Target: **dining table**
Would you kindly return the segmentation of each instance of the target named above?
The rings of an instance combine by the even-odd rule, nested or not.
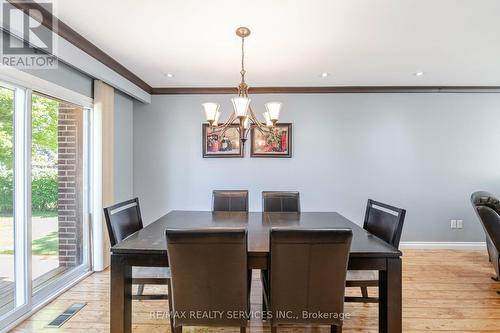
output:
[[[348,265],[348,270],[378,270],[378,287],[379,291],[378,304],[378,322],[379,332],[396,333],[402,332],[402,253],[396,248],[370,233],[337,212],[302,212],[298,213],[268,212],[222,212],[173,210],[128,237],[111,248],[111,275],[110,324],[112,333],[129,333],[132,329],[132,266],[168,267],[167,245],[165,233],[166,229],[179,229],[235,227],[243,227],[247,228],[248,250],[248,269],[268,269],[270,229],[274,227],[317,228],[350,228],[353,233]]]

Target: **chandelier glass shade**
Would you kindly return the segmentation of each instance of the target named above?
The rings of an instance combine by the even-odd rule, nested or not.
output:
[[[244,39],[250,35],[250,30],[245,27],[239,27],[236,31],[237,36],[241,38],[241,81],[237,88],[239,94],[231,99],[233,106],[233,111],[225,122],[221,123],[219,122],[221,114],[219,103],[207,102],[202,104],[205,112],[205,116],[208,123],[211,128],[213,133],[219,134],[223,136],[225,132],[230,125],[237,125],[240,139],[243,145],[247,139],[249,131],[253,128],[263,133],[273,136],[277,136],[276,125],[279,119],[282,103],[278,102],[269,102],[265,104],[266,111],[263,113],[264,121],[259,120],[253,111],[250,104],[251,100],[248,95],[249,88],[245,81],[245,76],[246,72],[245,67]]]

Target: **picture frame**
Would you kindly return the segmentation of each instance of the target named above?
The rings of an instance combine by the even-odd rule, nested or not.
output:
[[[219,137],[221,133],[217,133],[205,122],[202,126],[202,152],[203,158],[243,158],[243,146],[239,139],[238,124],[233,124],[229,125],[225,132],[223,138]]]
[[[264,158],[292,158],[292,123],[279,123],[275,125],[281,133],[281,137],[278,138],[278,141],[273,142],[271,135],[263,133],[254,127],[251,128],[251,157]]]

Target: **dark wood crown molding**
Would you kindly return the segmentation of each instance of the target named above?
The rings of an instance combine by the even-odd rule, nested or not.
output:
[[[31,0],[21,1],[17,0],[8,0],[8,2],[28,15],[30,14],[29,9],[35,9],[40,11],[44,16],[49,18],[49,20],[41,22],[43,25],[99,61],[127,79],[142,89],[149,93],[150,93],[152,88],[144,81],[121,64],[78,33],[55,16],[37,3]],[[52,21],[57,20],[57,31],[53,31]],[[33,15],[32,18],[37,19],[39,18]]]
[[[153,95],[173,95],[180,94],[178,95],[187,94],[234,94],[238,92],[238,89],[235,87],[169,87],[165,88],[152,88],[151,93]]]
[[[323,86],[319,87],[249,87],[249,93],[254,94],[316,94],[349,93],[500,93],[500,86]],[[152,88],[151,94],[156,95],[170,95],[193,94],[233,94],[237,92],[237,88],[227,87],[187,87],[185,88],[175,87],[167,88]]]

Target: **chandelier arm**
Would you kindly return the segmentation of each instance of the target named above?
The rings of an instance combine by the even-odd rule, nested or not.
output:
[[[222,131],[220,135],[222,136],[220,137],[224,137],[224,136],[227,131],[228,127],[225,127]]]
[[[253,122],[260,128],[267,128],[267,127],[264,123],[260,122],[258,118],[257,118],[250,105],[248,107],[250,112],[250,116]]]
[[[267,134],[261,127],[257,126],[256,125],[257,130],[263,135],[266,135]]]
[[[224,126],[224,128],[228,127],[231,123],[232,124],[235,118],[235,112],[233,111],[228,119],[222,126]]]
[[[268,127],[266,126],[262,127],[255,125],[257,126],[255,126],[260,133],[265,136],[266,135],[270,135],[273,139],[277,139],[278,138],[278,134],[276,130],[275,131],[276,127]]]
[[[253,126],[257,128],[260,132],[264,133],[265,132],[270,132],[269,129],[261,124],[259,124],[257,120],[256,122],[251,115],[250,117],[252,118]]]
[[[212,132],[218,134],[222,135],[226,132],[228,127],[233,123],[234,119],[234,111],[224,124],[219,125],[215,127],[210,127],[212,128]]]

